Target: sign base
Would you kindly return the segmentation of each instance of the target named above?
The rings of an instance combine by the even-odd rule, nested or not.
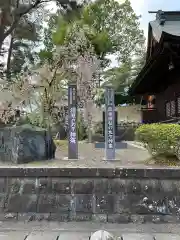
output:
[[[65,157],[61,160],[68,161],[66,160],[71,161],[85,160],[84,159],[83,157],[78,157],[78,159],[70,159],[67,157]]]
[[[122,161],[119,159],[109,159],[103,158],[102,160],[103,162],[116,161],[117,162],[118,161]]]
[[[127,143],[123,142],[115,142],[115,149],[127,149],[128,148]],[[96,142],[95,144],[95,148],[98,149],[105,149],[105,143],[103,142]]]

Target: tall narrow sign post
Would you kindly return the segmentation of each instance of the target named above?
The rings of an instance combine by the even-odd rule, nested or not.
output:
[[[76,84],[70,84],[68,87],[68,159],[78,159],[78,147],[77,130],[77,88]]]
[[[105,93],[105,156],[106,160],[111,160],[115,159],[115,147],[116,149],[115,142],[115,114],[114,95],[114,89],[110,86],[106,86]]]

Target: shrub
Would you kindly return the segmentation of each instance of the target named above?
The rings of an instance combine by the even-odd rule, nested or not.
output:
[[[178,154],[180,143],[179,145],[180,135],[180,125],[176,124],[145,124],[143,125],[142,125],[136,130],[135,135],[137,140],[143,143],[147,146],[147,148],[149,151],[153,156],[162,154],[165,155],[173,154],[177,156],[179,158]]]

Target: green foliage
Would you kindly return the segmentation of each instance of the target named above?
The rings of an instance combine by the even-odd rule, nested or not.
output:
[[[122,95],[124,94],[123,93],[119,94],[118,92],[118,95],[115,91],[114,101],[115,105],[116,106],[124,104],[127,104],[134,103],[134,101],[133,97],[132,97],[127,94]],[[101,107],[100,106],[105,104],[105,97],[103,92],[98,98],[96,98],[95,102],[97,105],[97,106]],[[139,101],[138,102],[139,104]]]
[[[34,126],[43,127],[44,127],[45,129],[46,125],[43,118],[39,112],[31,112],[33,113],[29,113],[26,118],[26,121]]]
[[[59,10],[54,14],[51,14],[47,22],[47,27],[44,28],[44,33],[43,40],[44,48],[41,50],[39,55],[41,64],[45,62],[43,61],[48,61],[51,65],[52,61],[53,54],[56,50],[56,45],[61,45],[65,44],[65,40],[71,24],[79,15],[81,11],[83,4],[82,2],[82,5],[77,5],[77,2],[70,2],[71,8],[67,8],[66,11]]]
[[[133,103],[133,98],[131,96],[127,95],[119,94],[115,94],[115,99],[114,97],[115,105],[115,106],[125,104],[129,104]]]
[[[150,153],[155,156],[161,154],[167,155],[173,153],[174,155],[176,154],[176,150],[177,144],[180,138],[180,125],[176,124],[144,124],[146,125],[141,125],[136,131],[136,136],[137,140],[147,145],[147,147]]]
[[[25,31],[29,31],[28,36],[30,32],[32,38],[33,36],[32,32],[36,29],[34,27],[37,22],[38,22],[38,24],[42,23],[42,19],[46,16],[47,12],[46,8],[48,1],[50,4],[51,0],[44,1],[42,0],[29,0],[29,1],[25,3],[24,1],[16,0],[6,1],[8,0],[1,0],[0,3],[0,10],[1,8],[0,19],[1,23],[0,28],[1,35],[0,42],[0,49],[1,49],[4,39],[10,35],[19,28],[20,30],[20,25],[25,27],[26,25]],[[77,9],[79,8],[79,4],[75,1],[71,2],[72,1],[66,1],[66,3],[58,0],[54,0],[54,2],[56,2],[58,6],[61,10],[65,10],[70,11],[69,9]],[[31,20],[31,23],[27,25],[28,22],[23,21],[25,20],[29,20],[29,15],[33,21],[33,23]],[[35,18],[38,16],[41,16],[41,20],[39,21]],[[21,31],[19,31],[19,32],[21,36]]]
[[[107,32],[103,31],[99,33],[95,33],[97,34],[91,37],[93,38],[89,37],[90,40],[91,38],[92,44],[94,47],[95,51],[98,56],[101,56],[109,52],[111,52],[112,46],[112,44],[109,36]]]
[[[49,51],[43,50],[42,49],[39,53],[39,54],[40,59],[44,60],[42,59],[47,59],[52,60],[53,56],[53,53]]]
[[[120,67],[117,67],[111,68],[103,72],[104,85],[108,84],[110,83],[113,87],[115,91],[115,105],[122,104],[126,104],[133,103],[134,99],[128,94],[128,90],[132,83],[139,73],[144,64],[145,60],[145,50],[141,50],[143,51],[139,53],[138,54],[134,60],[129,61],[122,63],[121,63]],[[99,105],[104,104],[104,94],[103,92],[97,102],[98,104]]]
[[[56,31],[53,35],[53,39],[54,43],[58,45],[62,45],[68,40],[67,37],[72,28],[72,24],[78,24],[84,31],[88,41],[94,48],[96,54],[102,59],[104,59],[106,55],[112,53],[116,53],[120,59],[124,61],[130,58],[133,52],[137,52],[139,48],[144,42],[143,32],[139,30],[139,18],[135,14],[131,6],[129,1],[125,1],[123,5],[114,0],[97,0],[85,5],[84,6],[79,14],[70,19],[72,20],[67,22],[67,19],[61,15]]]
[[[131,73],[131,62],[121,63],[120,67],[116,67],[109,69],[106,71],[104,73],[105,84],[111,83],[113,86],[115,90],[115,91],[124,93],[124,88],[127,87],[128,81],[130,77]]]
[[[40,29],[40,22],[39,24],[35,24],[33,20],[31,20],[24,16],[19,22],[19,23],[15,29],[14,32],[14,37],[17,39],[23,39],[31,41],[37,41],[40,37],[37,31],[41,30]]]
[[[34,50],[37,45],[36,45],[41,38],[41,36],[42,22],[38,21],[35,21],[33,16],[29,13],[27,14],[22,16],[19,20],[10,37],[10,43],[8,51],[7,65],[7,69],[5,73],[8,80],[12,80],[12,77],[16,76],[17,74],[21,73],[30,69],[35,62],[37,56],[35,50]]]
[[[52,34],[52,38],[53,42],[57,45],[63,45],[65,41],[65,39],[67,35],[67,33],[69,29],[68,29],[70,26],[68,22],[64,20],[65,19],[62,16],[59,18],[59,22],[57,30]]]
[[[11,73],[11,77],[28,70],[35,64],[37,57],[37,53],[34,51],[35,43],[29,42],[24,42],[23,39],[19,40],[14,38],[13,41],[12,52],[10,53],[9,51],[10,57],[10,61],[8,65],[7,66],[9,73]]]
[[[115,91],[115,104],[116,106],[120,104],[126,104],[133,103],[133,99],[132,97],[128,95],[128,88],[134,80],[135,77],[137,76],[139,68],[136,71],[136,64],[133,62],[129,61],[125,63],[123,63],[119,66],[121,67],[115,67],[104,71],[103,76],[104,81],[105,81],[102,87],[107,84],[111,84],[113,87]],[[104,92],[102,92],[100,96],[97,98],[96,102],[98,106],[99,106],[105,103],[104,94]]]
[[[131,6],[130,1],[126,0],[125,2],[121,4],[114,0],[97,0],[90,4],[89,4],[85,10],[85,16],[84,21],[94,27],[97,33],[106,32],[108,35],[111,43],[111,47],[110,52],[118,54],[119,59],[123,61],[127,60],[129,57],[129,55],[136,51],[139,45],[143,44],[144,40],[143,32],[139,28],[139,18],[134,12]]]
[[[116,53],[120,59],[124,61],[129,58],[133,51],[137,50],[137,46],[141,46],[142,34],[139,28],[139,22],[138,18],[134,13],[128,0],[124,4],[120,4],[113,0],[96,0],[81,6],[78,6],[72,2],[72,11],[68,8],[64,7],[65,11],[60,10],[55,14],[48,16],[48,25],[44,30],[43,42],[44,47],[39,54],[41,64],[45,62],[51,68],[56,64],[58,64],[58,69],[60,69],[61,60],[64,65],[63,58],[59,57],[60,62],[56,63],[54,61],[55,57],[54,53],[58,53],[58,48],[54,45],[65,45],[71,38],[71,31],[73,31],[75,25],[82,29],[86,37],[91,50],[91,45],[92,45],[98,58],[102,60],[102,66],[106,67],[109,63],[105,57],[110,53]],[[31,70],[31,66],[34,65],[34,69],[37,69],[37,55],[31,51],[37,47],[31,42],[38,40],[42,37],[40,29],[42,25],[39,16],[35,21],[35,16],[38,10],[35,6],[28,14],[23,14],[21,18],[17,19],[18,23],[15,29],[8,33],[9,35],[13,36],[12,50],[9,54],[10,63],[8,66],[9,73],[17,74]],[[54,109],[51,111],[58,100],[59,90],[63,88],[61,83],[57,78],[57,71],[52,78],[53,70],[48,77],[48,73],[44,78],[43,83],[41,88],[36,86],[33,97],[31,96],[31,101],[32,103],[35,97],[38,103],[39,112],[34,113],[29,117],[29,121],[35,125],[42,126],[46,126],[45,117],[47,118],[44,113],[46,110],[51,126],[55,118],[51,121]],[[127,67],[123,65],[120,69],[109,72],[109,75],[112,75],[114,84],[117,87],[118,91],[124,90],[126,80],[129,76]],[[70,73],[67,77],[64,73],[59,77],[66,80],[71,78]],[[6,23],[4,31],[10,26],[12,25],[12,19],[7,23]],[[81,136],[84,131],[84,126],[79,127]],[[44,12],[43,3],[40,11]],[[8,6],[8,15],[9,15],[10,8]],[[30,28],[26,28],[28,24]],[[6,34],[2,31],[2,35]],[[79,124],[82,125],[80,120]],[[34,2],[37,0],[31,0]],[[0,26],[0,31],[2,27]]]
[[[30,69],[29,65],[34,64],[37,59],[37,55],[34,49],[39,46],[31,43],[39,43],[42,39],[42,31],[44,23],[49,18],[49,24],[48,28],[45,28],[45,32],[43,41],[45,45],[45,51],[40,53],[40,60],[44,59],[48,59],[52,60],[52,54],[50,54],[53,48],[52,39],[53,24],[56,24],[56,15],[50,15],[48,8],[46,8],[47,3],[52,1],[50,0],[45,2],[42,0],[30,0],[26,3],[20,0],[0,0],[0,23],[0,52],[2,55],[3,49],[3,45],[7,37],[12,39],[8,52],[8,57],[7,66],[7,70],[5,73],[2,69],[3,74],[3,78],[5,75],[11,81],[12,76],[18,73],[26,71]],[[62,3],[62,1],[54,0],[54,2],[58,3],[59,8],[56,9],[61,9],[61,12],[66,9],[67,15],[72,11],[68,9],[70,6],[72,10],[80,8],[76,1],[72,3],[68,1],[66,3]],[[17,42],[19,46],[17,48]],[[26,43],[26,47],[24,46]]]

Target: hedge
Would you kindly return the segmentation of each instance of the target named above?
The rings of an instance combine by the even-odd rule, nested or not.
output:
[[[155,124],[145,124],[138,127],[135,133],[136,139],[141,142],[145,144],[148,150],[153,156],[161,154],[165,155],[172,154],[176,155],[177,158],[180,159],[180,125],[176,124],[167,124],[163,123],[163,124],[159,123]]]

